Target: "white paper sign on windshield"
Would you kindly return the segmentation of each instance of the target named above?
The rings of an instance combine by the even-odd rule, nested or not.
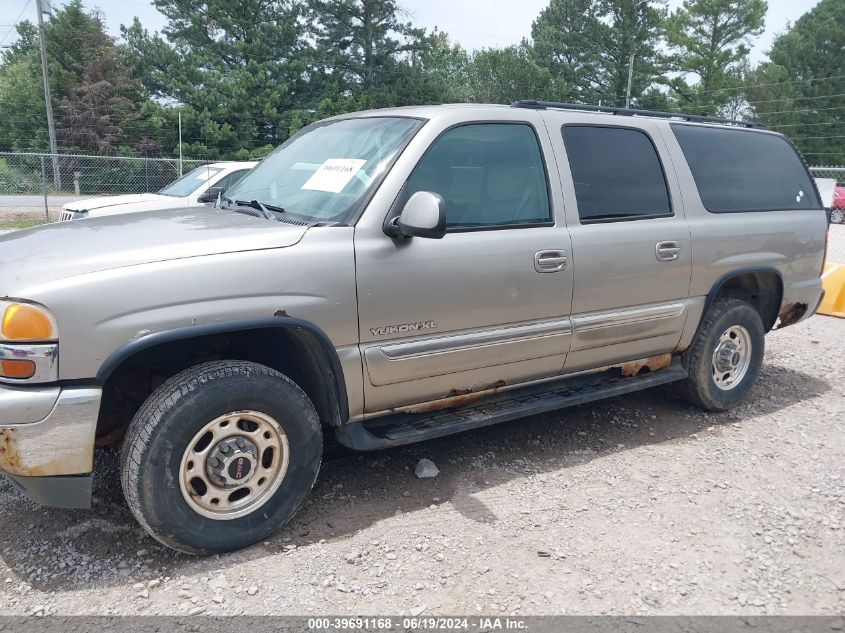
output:
[[[312,190],[337,193],[341,192],[367,161],[362,159],[328,159],[322,164],[300,189],[307,190]]]

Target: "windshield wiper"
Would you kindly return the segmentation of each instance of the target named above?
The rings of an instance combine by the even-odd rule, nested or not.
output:
[[[239,200],[236,200],[234,204],[249,207],[261,211],[265,218],[271,220],[277,220],[269,211],[274,211],[280,213],[285,213],[285,209],[277,206],[263,203],[257,200],[252,200],[248,202]]]
[[[258,210],[264,218],[269,220],[278,221],[276,217],[272,215],[271,210],[280,213],[285,213],[285,209],[274,205],[265,204],[257,200],[246,201],[238,200],[233,200],[228,197],[221,196],[221,200],[228,204],[227,209],[231,209],[233,205],[236,207],[243,207]]]

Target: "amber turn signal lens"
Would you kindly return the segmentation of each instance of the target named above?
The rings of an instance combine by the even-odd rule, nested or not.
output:
[[[6,378],[23,379],[31,378],[35,373],[36,367],[33,361],[27,360],[4,360],[0,361],[0,377]]]
[[[53,320],[46,310],[38,306],[28,304],[12,303],[7,306],[3,316],[2,325],[0,329],[0,337],[8,341],[39,341],[54,340],[56,336],[56,328]]]

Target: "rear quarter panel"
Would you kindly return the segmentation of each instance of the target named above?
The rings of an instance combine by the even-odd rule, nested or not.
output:
[[[807,304],[806,318],[811,315],[821,295],[820,274],[824,259],[827,219],[825,210],[762,211],[731,213],[711,213],[704,207],[693,177],[679,144],[669,126],[665,125],[660,129],[669,150],[669,158],[677,175],[692,239],[693,265],[689,297],[704,299],[725,276],[745,271],[774,270],[780,275],[783,285],[780,314],[795,304]],[[697,321],[688,325],[684,338],[689,339],[697,326]]]

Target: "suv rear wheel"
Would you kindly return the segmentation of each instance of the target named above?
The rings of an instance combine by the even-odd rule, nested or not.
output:
[[[714,303],[702,322],[692,343],[683,356],[683,361],[688,373],[688,378],[675,384],[677,391],[685,400],[708,411],[724,411],[737,405],[752,388],[761,367],[764,351],[765,332],[761,317],[754,307],[748,302],[736,299],[722,299]]]
[[[307,496],[318,474],[322,452],[322,436],[318,415],[305,393],[290,379],[267,366],[241,361],[215,361],[190,368],[168,380],[148,398],[132,420],[122,452],[121,475],[123,490],[133,515],[152,536],[171,548],[194,554],[234,550],[261,540],[290,519]]]

